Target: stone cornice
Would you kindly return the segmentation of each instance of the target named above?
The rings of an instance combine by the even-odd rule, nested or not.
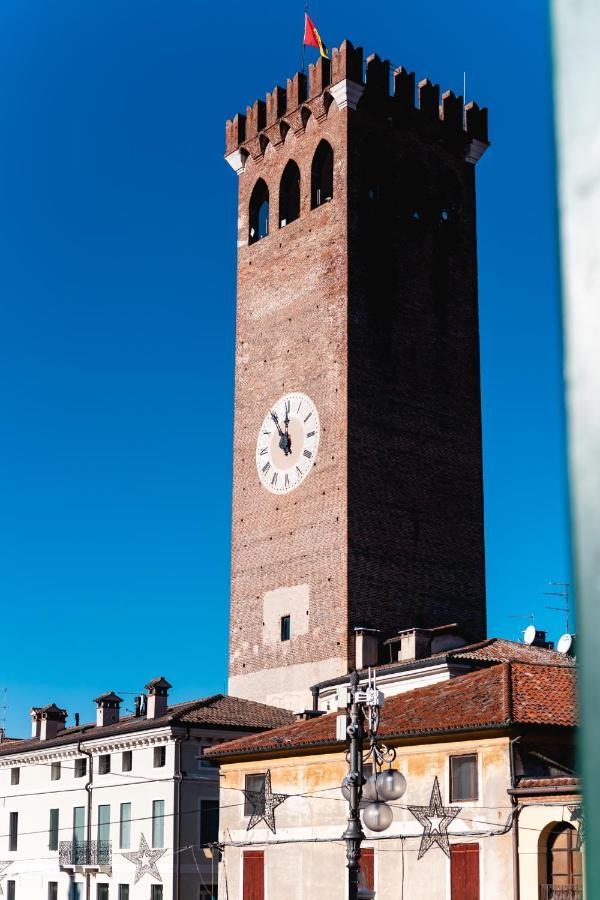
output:
[[[62,746],[46,748],[41,747],[21,753],[16,750],[13,754],[0,757],[0,769],[9,768],[19,765],[53,762],[79,758],[83,755],[78,746],[90,752],[95,756],[108,753],[154,746],[174,742],[174,737],[170,726],[156,731],[124,734],[90,740],[81,740]]]

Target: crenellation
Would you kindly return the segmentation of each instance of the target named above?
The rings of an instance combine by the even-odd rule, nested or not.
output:
[[[345,39],[339,48],[332,49],[332,78],[331,83],[335,84],[346,79],[362,85],[363,83],[363,50],[361,47],[355,48],[350,41]]]
[[[267,127],[274,125],[285,113],[287,108],[287,99],[286,90],[280,86],[276,86],[273,91],[267,94],[266,101],[266,123]]]
[[[249,140],[257,136],[259,132],[265,128],[266,124],[266,103],[262,100],[256,100],[252,107],[247,107],[246,118],[246,140]]]
[[[415,73],[407,71],[404,67],[400,66],[394,70],[393,76],[394,94],[397,104],[403,112],[411,111],[415,109]]]
[[[464,98],[445,90],[440,103],[440,86],[425,78],[418,83],[417,102],[415,106],[415,74],[402,67],[394,68],[390,98],[390,62],[374,54],[369,55],[363,67],[363,49],[346,40],[339,47],[332,50],[331,61],[322,57],[309,66],[308,75],[299,71],[286,81],[286,89],[278,85],[266,96],[266,102],[258,99],[247,111],[246,116],[239,114],[226,123],[226,156],[237,172],[243,171],[243,161],[249,155],[257,160],[269,143],[276,148],[281,146],[289,129],[298,134],[303,132],[311,115],[320,122],[326,118],[332,102],[342,111],[369,108],[375,116],[383,113],[399,127],[410,127],[452,142],[462,140],[466,149],[466,160],[476,163],[488,145],[487,110],[472,102],[463,107]]]
[[[463,129],[463,99],[460,95],[458,98],[452,91],[446,91],[442,96],[442,100],[440,108],[440,118],[447,126],[459,132]]]
[[[432,120],[438,120],[440,115],[439,108],[439,85],[431,83],[430,79],[423,79],[418,84],[418,104],[420,113]]]
[[[305,73],[296,73],[292,78],[287,80],[287,111],[291,112],[303,104],[307,98],[307,79]]]
[[[330,60],[320,56],[316,63],[309,65],[309,99],[312,99],[320,95],[331,84],[331,64]]]
[[[226,124],[226,155],[236,151],[246,138],[246,116],[242,114],[237,113],[232,120],[228,120]]]
[[[465,105],[465,126],[469,137],[487,144],[488,140],[488,111],[486,107],[480,108],[473,100]]]
[[[385,96],[389,95],[390,73],[390,64],[389,60],[383,60],[376,54],[372,54],[367,58],[366,69],[366,84],[367,90],[374,94]]]

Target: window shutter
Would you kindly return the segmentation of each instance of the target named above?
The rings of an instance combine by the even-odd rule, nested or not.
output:
[[[464,844],[452,844],[450,848],[451,854],[451,900],[480,900],[479,875],[479,843],[466,843]]]
[[[264,851],[245,851],[243,857],[243,900],[264,900]]]

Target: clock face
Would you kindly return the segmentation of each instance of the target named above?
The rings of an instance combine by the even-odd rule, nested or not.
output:
[[[300,485],[307,477],[315,462],[319,445],[320,429],[318,413],[314,404],[309,397],[301,393],[291,393],[283,396],[274,404],[265,416],[258,435],[256,454],[257,471],[261,482],[266,489],[273,493],[281,494],[289,492]]]

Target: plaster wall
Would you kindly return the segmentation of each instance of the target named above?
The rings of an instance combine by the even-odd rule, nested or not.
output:
[[[343,754],[319,754],[222,765],[220,839],[239,846],[226,846],[220,877],[221,896],[242,900],[242,854],[245,849],[265,849],[265,900],[302,900],[312,895],[311,880],[318,874],[317,894],[335,900],[345,898],[345,848],[341,838],[348,810],[339,787],[348,767]],[[407,793],[393,804],[394,824],[379,837],[368,831],[365,846],[374,848],[377,900],[398,900],[404,884],[404,897],[411,900],[450,900],[450,860],[435,846],[421,859],[417,860],[422,826],[405,807],[409,805],[428,806],[434,780],[437,775],[444,805],[449,805],[449,756],[459,753],[478,753],[480,799],[464,805],[449,829],[450,842],[479,842],[480,849],[481,900],[513,900],[512,863],[512,834],[503,832],[511,808],[507,793],[510,782],[508,738],[483,738],[477,741],[450,741],[440,744],[397,747],[396,766],[407,776]],[[263,772],[270,768],[273,792],[288,794],[288,799],[275,810],[276,832],[275,836],[261,823],[248,832],[242,793],[246,775]]]

